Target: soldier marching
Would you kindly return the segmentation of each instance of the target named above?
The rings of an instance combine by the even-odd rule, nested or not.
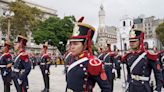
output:
[[[66,88],[66,92],[92,92],[96,82],[97,82],[103,92],[112,92],[109,90],[111,90],[109,82],[108,83],[106,75],[102,67],[102,62],[97,58],[96,58],[92,55],[91,44],[91,40],[95,31],[94,27],[93,27],[88,24],[82,23],[83,18],[82,18],[76,23],[75,24],[73,34],[69,40],[70,42],[70,47],[71,55],[73,56],[70,61],[68,61],[69,63],[66,75],[67,78],[66,79],[67,84]],[[73,80],[75,81],[72,81]]]
[[[111,45],[109,44],[107,44],[107,49],[105,53],[104,52],[103,62],[105,71],[107,75],[108,80],[111,86],[111,92],[113,92],[114,82],[116,70],[117,61],[116,60],[114,57],[115,55],[115,53],[111,51]]]
[[[44,84],[45,88],[40,92],[49,92],[50,85],[48,84],[50,84],[49,81],[50,83],[49,78],[50,72],[49,68],[50,70],[51,61],[49,55],[47,51],[48,47],[48,42],[45,42],[45,44],[43,44],[43,46],[41,54],[40,67],[44,82]]]
[[[151,70],[155,71],[154,72],[156,82],[156,86],[155,91],[157,92],[161,92],[162,82],[163,81],[162,76],[160,64],[159,60],[157,59],[157,55],[156,53],[152,53],[147,50],[144,49],[143,40],[144,42],[144,33],[142,31],[138,30],[134,30],[132,29],[129,34],[130,45],[131,47],[131,51],[124,56],[122,60],[123,63],[126,64],[127,68],[127,72],[128,72],[127,76],[128,88],[128,92],[152,92],[151,87],[149,83],[150,82],[150,78]]]
[[[4,45],[3,50],[4,53],[0,56],[0,65],[1,75],[3,80],[4,88],[4,92],[10,92],[11,78],[11,73],[12,69],[11,71],[12,63],[12,58],[10,52],[9,54],[10,45],[11,47],[10,41],[5,41]]]
[[[127,89],[126,91],[131,92],[161,92],[162,85],[164,88],[164,51],[157,52],[156,48],[154,53],[150,52],[148,49],[143,47],[144,33],[140,30],[131,30],[130,33],[129,38],[131,49],[123,58],[118,54],[119,50],[112,52],[111,49],[110,44],[106,44],[108,49],[105,52],[104,48],[99,48],[99,54],[97,57],[93,55],[91,45],[91,41],[95,32],[95,28],[88,24],[83,23],[83,16],[79,21],[75,23],[73,31],[73,35],[68,39],[69,43],[69,47],[68,51],[64,54],[65,67],[66,87],[65,92],[93,92],[94,87],[97,82],[102,92],[113,92],[115,75],[117,69],[117,78],[121,78],[120,72],[121,68],[120,63],[126,64],[127,68],[127,78],[126,82],[128,82]],[[29,82],[28,77],[30,73],[31,69],[31,63],[29,55],[26,51],[26,47],[28,39],[26,36],[18,35],[16,40],[14,44],[14,51],[15,57],[12,57],[9,50],[10,50],[11,45],[9,40],[6,40],[3,47],[3,53],[0,57],[0,67],[4,88],[4,92],[10,92],[10,88],[12,84],[12,79],[17,92],[27,92],[29,88]],[[50,92],[50,74],[51,58],[48,53],[48,42],[45,43],[41,49],[39,64],[41,72],[43,78],[44,86],[43,90],[41,92]],[[150,80],[151,70],[155,71],[154,72],[156,83],[155,89],[150,84]]]
[[[17,41],[15,44],[14,49],[17,53],[17,55],[15,59],[14,60],[12,75],[13,79],[17,92],[27,92],[28,80],[28,76],[31,70],[31,63],[30,63],[28,54],[25,49],[27,41],[27,38],[25,36],[19,35],[18,34]]]
[[[158,54],[158,60],[160,61],[161,65],[162,72],[163,80],[163,89],[164,87],[164,49],[162,52],[161,50]]]
[[[115,59],[117,63],[116,67],[117,73],[117,78],[119,78],[120,80],[121,76],[121,57],[119,49],[116,49],[114,59],[115,57]]]

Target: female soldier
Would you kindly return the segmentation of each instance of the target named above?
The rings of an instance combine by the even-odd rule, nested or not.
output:
[[[110,92],[111,89],[105,73],[103,69],[102,68],[102,63],[99,59],[95,58],[92,54],[91,45],[91,40],[93,36],[95,29],[91,26],[87,24],[83,23],[80,23],[83,21],[78,21],[78,23],[75,23],[74,29],[73,32],[73,36],[69,39],[70,43],[70,52],[72,53],[71,56],[72,56],[70,61],[68,61],[67,65],[68,67],[66,77],[67,77],[66,80],[67,83],[66,92],[92,92],[95,84],[95,82],[97,82],[103,92]]]

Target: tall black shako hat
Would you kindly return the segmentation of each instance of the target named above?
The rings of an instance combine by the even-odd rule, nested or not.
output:
[[[16,42],[20,42],[22,40],[24,46],[26,46],[27,40],[28,42],[28,38],[27,37],[22,35],[18,35],[16,41]]]
[[[144,47],[144,32],[140,30],[134,29],[134,26],[133,26],[129,33],[129,41],[131,42],[139,40],[140,42],[140,49],[143,49]]]
[[[82,22],[84,18],[85,17],[81,17],[78,21],[79,22],[75,22],[74,25],[73,33],[69,40],[70,42],[73,41],[77,41],[88,42],[84,45],[87,45],[88,50],[91,49],[91,41],[95,32],[95,28],[92,26],[88,24],[84,23],[82,23]]]

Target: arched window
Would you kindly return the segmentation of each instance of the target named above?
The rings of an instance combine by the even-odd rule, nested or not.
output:
[[[126,25],[126,22],[124,20],[123,22],[123,27],[127,26]]]
[[[117,48],[115,44],[113,47],[115,52]]]
[[[146,50],[147,49],[148,51],[149,47],[148,42],[144,42],[144,46]]]
[[[127,51],[127,45],[128,44],[124,43],[124,50]]]

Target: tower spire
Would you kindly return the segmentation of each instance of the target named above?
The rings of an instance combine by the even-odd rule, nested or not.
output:
[[[99,13],[99,26],[102,26],[100,27],[105,26],[105,12],[103,4],[101,2]]]

